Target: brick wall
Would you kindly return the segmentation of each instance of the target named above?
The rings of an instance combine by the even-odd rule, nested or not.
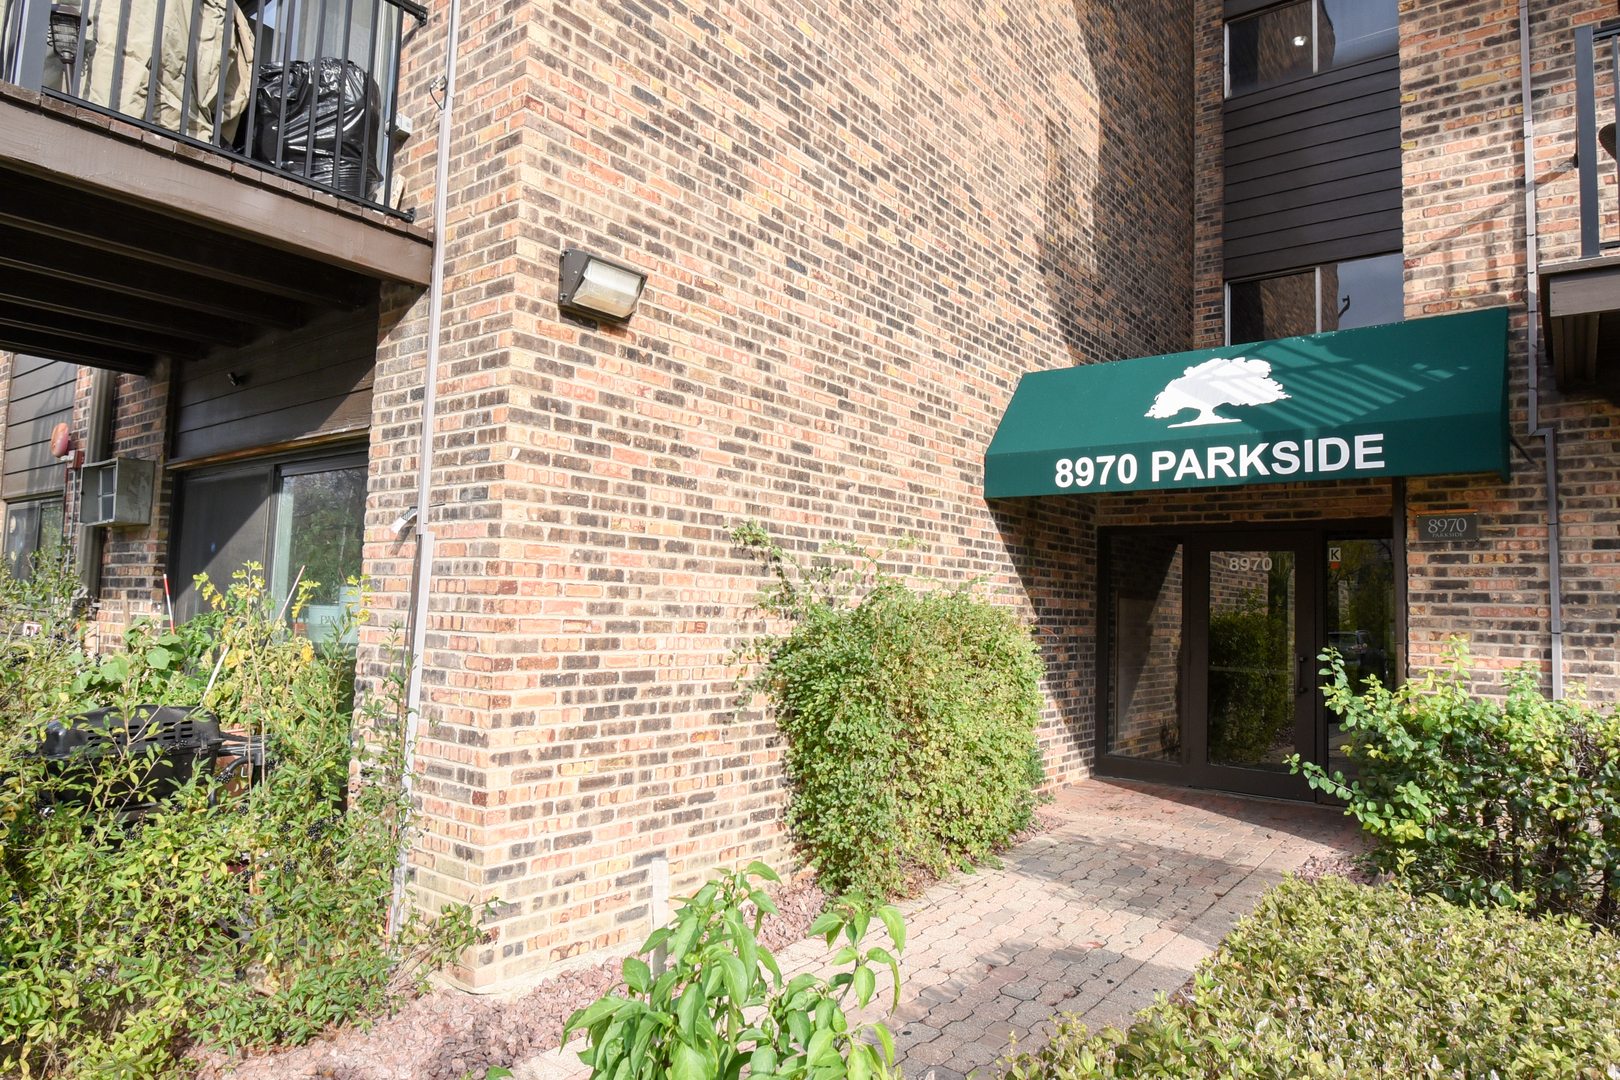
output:
[[[877,544],[906,533],[925,540],[915,569],[949,581],[977,574],[1041,623],[1051,665],[1046,743],[1054,777],[1082,776],[1090,757],[1090,505],[1081,499],[987,508],[981,499],[981,454],[1022,371],[1188,348],[1191,338],[1191,10],[1174,2],[1119,14],[1100,5],[1049,2],[993,8],[891,1],[834,8],[811,4],[642,9],[604,2],[511,9],[471,2],[447,214],[447,309],[432,515],[440,538],[429,626],[423,804],[428,816],[416,876],[425,904],[499,893],[498,939],[459,977],[478,986],[514,979],[582,950],[620,945],[647,930],[647,860],[667,854],[678,893],[718,864],[760,855],[785,862],[775,734],[756,703],[731,720],[729,649],[758,628],[747,611],[759,574],[726,540],[726,527],[754,516],[799,549],[844,536]],[[412,495],[425,305],[404,296],[378,355],[368,565],[383,582],[385,611],[402,611],[412,549],[385,529]],[[621,329],[557,313],[555,254],[577,244],[650,271],[641,310]],[[420,86],[435,69],[443,6],[407,64],[420,132],[432,131]],[[427,205],[428,137],[405,166],[413,199]]]
[[[1194,348],[1218,347],[1225,342],[1225,302],[1222,233],[1224,221],[1224,128],[1223,123],[1225,42],[1221,0],[1197,0],[1195,6],[1194,115],[1195,207],[1194,273],[1195,277]]]
[[[1480,511],[1482,543],[1440,545],[1418,543],[1414,520],[1408,523],[1409,643],[1413,668],[1431,665],[1450,639],[1463,636],[1487,671],[1531,662],[1549,670],[1548,561],[1542,440],[1527,436],[1528,376],[1525,365],[1525,247],[1517,5],[1403,0],[1401,7],[1402,118],[1407,318],[1506,303],[1513,307],[1511,411],[1518,443],[1509,484],[1492,475],[1411,480],[1406,498],[1410,514],[1466,508]],[[1616,607],[1615,527],[1620,520],[1614,434],[1617,409],[1599,397],[1552,392],[1550,369],[1542,365],[1541,418],[1559,431],[1567,677],[1606,699],[1620,694],[1620,672],[1613,642],[1620,620]],[[1571,0],[1533,6],[1532,25],[1539,219],[1543,264],[1578,254],[1573,146],[1573,26],[1613,16],[1610,4]],[[1225,332],[1220,300],[1220,4],[1206,0],[1198,5],[1197,339],[1201,345],[1219,345]],[[1198,513],[1203,503],[1149,495],[1142,506],[1180,517]],[[1352,506],[1324,516],[1359,516],[1365,511]],[[1269,513],[1279,518],[1310,510],[1277,508]],[[1207,500],[1244,500],[1241,494],[1217,493]]]
[[[1524,291],[1526,282],[1518,25],[1514,5],[1432,2],[1403,4],[1401,31],[1408,318],[1505,303],[1513,307],[1511,404],[1515,436],[1529,456],[1515,452],[1510,483],[1488,476],[1413,480],[1407,491],[1411,512],[1472,508],[1480,512],[1482,543],[1417,544],[1415,528],[1409,530],[1410,645],[1414,667],[1430,664],[1449,638],[1461,635],[1486,668],[1505,669],[1528,661],[1549,670],[1548,556],[1542,440],[1526,435],[1527,387]],[[1566,636],[1566,679],[1589,684],[1594,697],[1613,699],[1620,691],[1614,643],[1617,628],[1615,542],[1620,476],[1616,472],[1615,406],[1597,397],[1551,392],[1551,370],[1542,364],[1541,421],[1558,431]],[[1538,218],[1543,264],[1576,255],[1573,154],[1573,25],[1611,17],[1613,4],[1571,1],[1535,5],[1532,20],[1534,108],[1537,131]]]
[[[118,648],[124,628],[141,616],[163,618],[166,612],[162,577],[166,568],[173,490],[173,476],[161,466],[167,451],[167,426],[170,408],[170,363],[164,360],[150,377],[125,374],[115,376],[112,455],[158,460],[152,522],[148,527],[105,529],[102,553],[102,582],[97,617],[102,649]],[[83,378],[75,419],[82,425],[87,423],[88,380]]]

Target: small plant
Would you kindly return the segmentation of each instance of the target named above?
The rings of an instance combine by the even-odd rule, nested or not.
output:
[[[1484,698],[1469,691],[1467,649],[1456,643],[1440,668],[1393,691],[1376,684],[1359,696],[1340,656],[1326,652],[1329,707],[1338,712],[1358,774],[1353,780],[1292,758],[1313,787],[1348,802],[1348,810],[1380,844],[1370,857],[1380,869],[1393,873],[1411,888],[1469,904],[1497,903],[1536,912],[1573,914],[1610,928],[1620,923],[1620,717],[1579,700],[1548,701],[1540,694],[1535,673],[1527,668],[1507,673],[1505,699]]]
[[[806,566],[785,553],[756,522],[735,528],[734,540],[763,560],[773,577],[756,602],[762,612],[790,623],[786,633],[757,637],[738,657],[754,671],[743,687],[770,696],[786,744],[784,762],[791,789],[787,822],[825,888],[882,897],[904,893],[922,879],[982,861],[1030,824],[1044,770],[1034,734],[1043,702],[1039,683],[1044,670],[1028,631],[1011,610],[976,596],[971,585],[917,592],[882,569],[894,549],[874,557],[859,547],[840,543],[826,545],[827,557]]]
[[[679,908],[672,925],[653,932],[636,956],[625,959],[622,969],[628,996],[609,995],[572,1015],[564,1028],[564,1045],[576,1030],[587,1032],[589,1046],[579,1057],[603,1080],[736,1080],[746,1068],[751,1077],[790,1080],[863,1080],[886,1073],[894,1061],[893,1035],[884,1024],[853,1024],[845,1010],[865,1007],[878,992],[874,964],[886,965],[893,977],[895,1005],[899,999],[899,957],[905,946],[905,929],[897,909],[883,905],[874,913],[887,929],[893,949],[862,945],[874,912],[857,898],[836,902],[810,926],[810,936],[823,936],[830,948],[841,936],[845,942],[831,962],[852,967],[826,980],[804,973],[785,983],[774,955],[756,940],[763,916],[777,912],[769,896],[749,879],[780,880],[765,864],[754,862],[747,870],[730,873],[706,885]],[[863,1040],[870,1033],[878,1045]]]
[[[232,1046],[305,1040],[328,1025],[377,1011],[479,938],[475,912],[457,907],[430,926],[415,920],[390,937],[385,931],[395,859],[410,826],[410,805],[402,790],[398,678],[354,708],[353,653],[293,636],[268,599],[256,566],[241,573],[225,596],[208,587],[212,610],[179,628],[143,621],[128,631],[122,653],[97,658],[84,646],[85,629],[70,600],[71,569],[41,566],[28,581],[0,580],[0,929],[0,1075],[137,1078],[170,1075],[187,1041]],[[84,758],[52,763],[40,753],[47,727],[101,706],[127,718],[153,705],[204,706],[224,729],[238,731],[252,769],[242,784],[198,767],[174,790],[158,791],[148,782],[158,749],[133,752],[131,742],[104,741]]]

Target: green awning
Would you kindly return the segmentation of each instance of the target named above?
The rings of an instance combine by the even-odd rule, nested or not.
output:
[[[1507,308],[1495,308],[1331,333],[1031,373],[1022,378],[986,454],[985,497],[992,498],[1103,491],[1139,491],[1307,480],[1497,472],[1506,478],[1510,466],[1507,402]]]

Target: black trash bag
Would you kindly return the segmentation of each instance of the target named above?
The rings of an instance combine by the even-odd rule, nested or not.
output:
[[[375,146],[380,130],[380,94],[375,83],[358,64],[325,56],[318,61],[319,85],[312,95],[309,61],[294,61],[286,65],[268,64],[260,66],[255,101],[253,157],[282,171],[300,175],[355,197],[371,198],[381,178]],[[312,144],[311,96],[314,100]],[[361,177],[362,159],[365,163],[364,184]]]

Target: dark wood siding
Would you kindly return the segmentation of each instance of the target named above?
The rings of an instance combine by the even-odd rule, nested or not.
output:
[[[18,355],[13,359],[4,448],[3,482],[0,486],[0,496],[8,500],[62,491],[64,484],[64,464],[51,455],[49,445],[52,431],[59,422],[71,422],[78,369],[77,364]]]
[[[221,352],[206,360],[185,364],[179,388],[172,457],[177,463],[262,447],[280,446],[300,440],[365,430],[369,426],[378,326],[378,310],[373,306],[356,312],[330,314],[299,330],[270,335],[245,348]]]
[[[1231,280],[1402,249],[1399,78],[1398,56],[1389,55],[1229,100],[1225,108],[1225,193],[1224,244],[1225,274]]]

